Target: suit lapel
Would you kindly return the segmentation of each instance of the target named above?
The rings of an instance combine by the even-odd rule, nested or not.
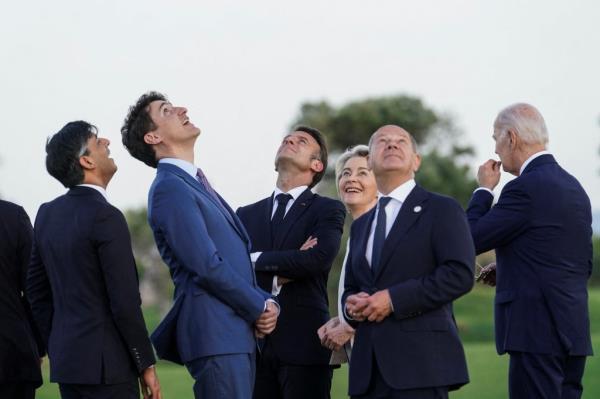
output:
[[[377,279],[381,273],[385,268],[393,252],[397,247],[400,240],[402,240],[411,227],[418,219],[426,208],[426,201],[428,197],[428,193],[419,186],[415,186],[402,205],[400,210],[384,243],[381,258],[381,264],[374,279]]]
[[[281,232],[278,237],[273,237],[273,248],[280,248],[291,228],[301,215],[307,210],[315,195],[307,188],[294,202],[284,218],[280,231]],[[273,201],[271,201],[271,211],[273,206]],[[270,220],[270,213],[269,215],[269,222]]]
[[[361,246],[358,248],[359,252],[355,252],[357,255],[357,264],[359,272],[368,278],[370,283],[372,284],[373,276],[369,263],[366,257],[367,244],[369,239],[371,229],[374,219],[376,211],[376,207],[373,207],[365,216],[366,222],[365,226],[359,231],[360,235],[357,239],[357,243]]]
[[[217,194],[222,203],[220,205],[215,198],[207,192],[205,188],[200,183],[200,182],[178,167],[170,164],[162,163],[164,164],[159,163],[158,168],[160,170],[164,170],[175,174],[181,178],[194,189],[202,195],[206,199],[209,201],[223,214],[230,224],[244,240],[249,241],[246,232],[237,225],[234,219],[233,212],[219,194]]]

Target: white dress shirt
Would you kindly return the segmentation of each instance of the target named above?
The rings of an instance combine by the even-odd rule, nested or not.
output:
[[[187,161],[181,159],[173,158],[162,158],[157,162],[160,163],[171,164],[178,167],[183,170],[195,179],[197,179],[197,167],[193,164]]]
[[[277,195],[282,193],[291,195],[292,197],[288,202],[284,213],[284,217],[291,208],[296,199],[309,187],[304,185],[291,189],[286,193],[276,187],[273,193],[272,198],[273,204],[271,218],[272,219],[279,205],[276,199]],[[277,275],[273,277],[272,288],[271,294],[275,296],[281,292],[282,285],[277,285]],[[263,252],[255,252],[250,254],[253,265],[254,267],[256,262],[262,253]]]

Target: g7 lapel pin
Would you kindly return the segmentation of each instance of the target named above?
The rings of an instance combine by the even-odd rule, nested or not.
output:
[[[422,207],[417,205],[417,207],[416,205],[413,209],[413,210],[416,214],[417,213],[421,212],[422,208]]]

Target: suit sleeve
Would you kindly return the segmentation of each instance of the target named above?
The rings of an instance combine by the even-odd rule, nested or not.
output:
[[[353,246],[352,247],[351,236],[347,239],[349,243],[345,265],[344,284],[344,289],[343,293],[339,299],[341,308],[341,314],[339,315],[340,319],[344,319],[351,327],[355,328],[358,326],[359,322],[349,318],[345,311],[345,303],[347,298],[351,295],[356,294],[360,292],[360,288],[358,285],[354,276],[353,268],[353,264],[352,260],[355,255],[352,250]]]
[[[44,341],[34,321],[30,305],[27,299],[26,287],[27,281],[27,273],[31,256],[33,236],[33,229],[29,218],[23,208],[18,207],[18,233],[17,259],[19,264],[20,278],[20,289],[24,294],[22,302],[24,308],[35,339],[38,351],[38,355],[42,358],[45,354],[45,348]]]
[[[308,235],[318,239],[317,245],[310,249],[306,250],[295,249],[291,250],[265,251],[260,255],[255,264],[255,271],[260,272],[269,272],[277,275],[295,280],[314,277],[328,271],[339,250],[345,216],[345,211],[342,204],[337,201],[332,201],[330,206],[323,209],[313,231]]]
[[[171,250],[179,265],[191,274],[195,283],[230,307],[241,317],[252,324],[259,318],[265,308],[265,300],[271,297],[267,293],[255,287],[236,272],[226,259],[221,256],[207,229],[206,223],[191,190],[175,182],[168,181],[157,187],[154,193],[152,215],[153,223],[164,235]]]
[[[477,255],[478,254],[506,245],[527,228],[531,207],[531,198],[522,187],[522,183],[514,179],[505,186],[496,205],[492,207],[493,196],[488,192],[481,190],[475,192],[468,205],[467,212],[471,232],[474,242]]]
[[[447,304],[470,291],[474,284],[474,274],[475,256],[474,247],[469,232],[469,227],[463,210],[456,202],[448,200],[442,203],[434,209],[431,243],[434,257],[437,261],[437,265],[432,272],[421,277],[404,281],[389,288],[390,295],[394,309],[393,316],[397,319],[402,319],[417,316],[425,312],[433,310]]]
[[[156,362],[150,342],[141,309],[141,300],[139,292],[137,271],[133,254],[131,248],[131,240],[125,219],[121,212],[112,207],[103,207],[97,212],[92,231],[93,241],[96,246],[100,265],[104,279],[111,312],[115,325],[126,345],[139,373]]]
[[[32,315],[35,325],[43,343],[42,347],[47,348],[52,325],[53,311],[54,313],[52,293],[48,278],[43,261],[37,248],[38,244],[35,232],[34,235],[31,252],[31,256],[27,273],[26,295],[29,302]],[[43,213],[43,205],[38,212],[38,216],[36,220],[36,227]],[[43,350],[40,355],[45,352]]]

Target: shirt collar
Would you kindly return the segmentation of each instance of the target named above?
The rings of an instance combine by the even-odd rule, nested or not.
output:
[[[292,189],[286,193],[291,195],[293,200],[295,201],[308,187],[307,185],[302,185],[304,186],[299,186]],[[273,198],[276,198],[278,194],[283,193],[285,193],[277,187],[276,187],[273,194]]]
[[[523,164],[520,169],[519,174],[520,176],[528,165],[528,164],[536,158],[543,155],[550,154],[550,152],[545,150],[536,153],[530,156]]]
[[[180,159],[174,158],[170,158],[166,157],[168,158],[163,158],[159,160],[159,163],[162,163],[171,164],[178,167],[183,170],[195,179],[197,175],[197,167],[193,164],[187,161]]]
[[[91,184],[80,184],[76,186],[79,186],[86,187],[94,189],[100,193],[106,200],[108,202],[107,192],[106,191],[103,187]]]
[[[410,179],[399,186],[389,193],[387,196],[392,198],[400,202],[400,203],[404,203],[407,197],[416,185],[415,181],[414,179]],[[378,192],[378,198],[385,196],[382,193]]]

